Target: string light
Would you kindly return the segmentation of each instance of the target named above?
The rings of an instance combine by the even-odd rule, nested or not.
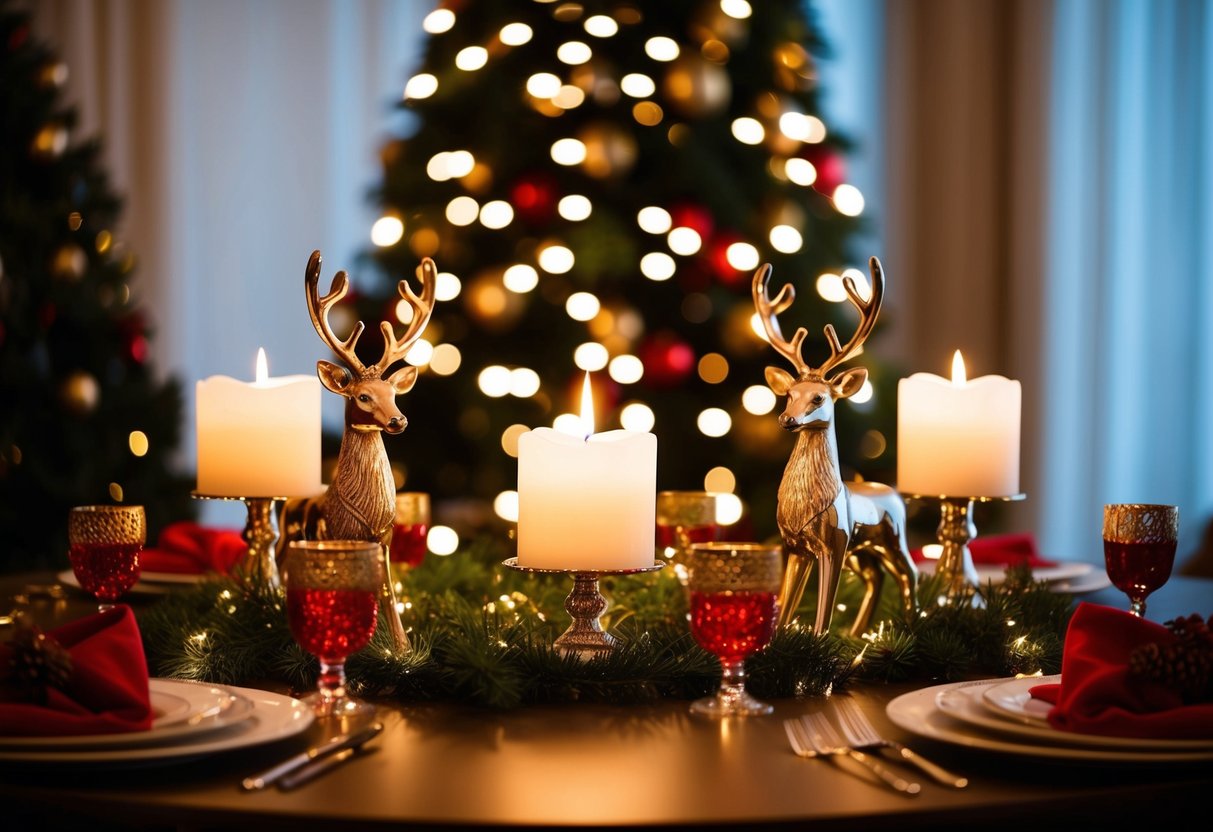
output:
[[[456,150],[448,153],[445,162],[447,171],[450,177],[455,178],[460,178],[466,176],[471,173],[475,166],[475,160],[473,155],[467,150]]]
[[[446,205],[445,216],[452,225],[463,227],[469,225],[475,221],[479,214],[479,205],[474,198],[464,195],[453,199]]]
[[[592,213],[592,202],[584,195],[572,194],[564,197],[559,201],[557,210],[561,217],[569,221],[581,221],[587,219]]]
[[[800,251],[803,245],[803,239],[801,233],[794,227],[787,225],[777,225],[770,230],[769,239],[773,248],[782,253],[794,253]]]
[[[865,379],[859,390],[847,400],[852,404],[857,405],[861,405],[871,401],[874,395],[874,388],[870,379]]]
[[[811,127],[808,117],[803,113],[795,111],[790,111],[782,114],[779,119],[780,132],[788,138],[797,141],[807,142],[811,132]]]
[[[765,137],[765,130],[762,124],[754,118],[748,117],[740,117],[733,121],[731,127],[732,134],[738,141],[748,145],[757,145],[762,143]]]
[[[736,478],[734,474],[729,468],[722,466],[716,466],[708,471],[704,479],[704,489],[709,492],[722,493],[732,493],[736,487]]]
[[[535,395],[539,391],[541,384],[539,376],[533,369],[522,367],[511,370],[510,385],[510,394],[518,398],[528,398]]]
[[[427,547],[430,552],[439,556],[449,556],[458,550],[459,544],[459,535],[451,528],[446,526],[438,525],[431,527],[427,535]]]
[[[427,163],[426,172],[428,177],[432,180],[437,182],[448,181],[451,177],[448,164],[450,153],[443,151],[431,157]]]
[[[432,11],[423,19],[422,26],[423,30],[430,34],[440,34],[448,31],[454,26],[456,19],[454,12],[449,9],[442,8]]]
[[[835,209],[847,216],[858,216],[862,213],[865,206],[865,201],[863,195],[855,186],[843,183],[836,188],[832,196]]]
[[[493,508],[496,515],[503,520],[513,523],[518,522],[518,495],[517,491],[510,490],[499,493],[493,501]]]
[[[651,252],[642,257],[640,263],[640,270],[645,277],[651,280],[659,282],[670,279],[676,271],[676,265],[674,259],[663,252]]]
[[[557,50],[557,58],[563,63],[576,66],[588,62],[592,56],[592,49],[585,43],[578,41],[570,41],[560,45]]]
[[[640,381],[644,373],[643,362],[636,356],[624,354],[616,356],[610,360],[608,371],[611,378],[619,384],[631,384]]]
[[[508,290],[520,294],[530,292],[538,285],[539,277],[538,272],[531,266],[524,264],[516,264],[506,269],[503,275],[503,283]]]
[[[379,247],[389,247],[399,242],[403,236],[405,226],[398,216],[385,215],[376,220],[372,226],[370,235],[372,243]]]
[[[604,38],[614,36],[618,31],[618,24],[614,19],[606,15],[594,15],[586,19],[583,25],[586,32],[595,37]]]
[[[508,368],[498,365],[490,365],[481,371],[477,380],[481,392],[492,398],[502,398],[510,392],[511,382],[511,373]]]
[[[514,217],[514,211],[509,202],[502,200],[494,200],[487,203],[481,208],[479,216],[480,222],[487,228],[496,230],[508,226]]]
[[[531,27],[524,23],[516,22],[505,25],[499,32],[499,38],[503,44],[510,46],[517,46],[522,45],[530,41],[533,35]]]
[[[551,98],[551,103],[561,109],[567,110],[575,108],[581,105],[585,99],[585,92],[579,87],[572,85],[563,85],[554,97]]]
[[[567,314],[574,320],[583,321],[589,321],[597,316],[601,308],[600,300],[593,294],[586,292],[576,292],[569,296],[565,306]]]
[[[406,354],[404,360],[409,364],[415,366],[424,366],[431,362],[434,350],[433,345],[429,341],[424,338],[419,338],[410,348]]]
[[[699,251],[702,245],[701,237],[694,229],[687,227],[679,227],[671,230],[668,235],[667,242],[670,248],[674,253],[686,256],[694,254]]]
[[[549,245],[541,250],[538,255],[538,262],[541,268],[552,274],[564,274],[571,270],[576,262],[573,252],[567,247],[560,245]]]
[[[484,47],[478,46],[468,46],[456,53],[455,62],[456,67],[465,71],[474,71],[481,68],[487,63],[488,57],[487,51]]]
[[[816,290],[820,297],[829,302],[842,302],[848,298],[840,276],[832,273],[823,273],[816,280]]]
[[[726,410],[712,407],[701,411],[697,418],[697,427],[705,436],[716,438],[722,437],[728,433],[732,425],[732,420]]]
[[[865,301],[870,298],[871,290],[867,276],[859,269],[852,267],[843,271],[840,277],[844,282],[847,277],[851,279],[859,296]],[[845,287],[843,291],[845,298]]]
[[[549,99],[556,95],[563,84],[559,77],[550,73],[536,73],[528,78],[526,84],[526,90],[532,97],[543,99]]]
[[[668,232],[672,225],[672,218],[669,212],[662,208],[655,206],[648,206],[639,211],[637,217],[638,224],[641,229],[652,234],[660,234]]]
[[[641,402],[634,402],[626,405],[621,409],[620,416],[621,426],[627,430],[646,432],[650,431],[655,425],[655,416],[651,408]]]
[[[649,76],[639,73],[630,73],[621,78],[620,87],[625,94],[635,98],[646,98],[654,94],[656,87],[654,82]]]
[[[462,356],[458,348],[452,344],[446,343],[435,346],[429,365],[430,370],[441,376],[448,376],[454,374],[461,364]]]
[[[553,420],[552,427],[559,432],[578,437],[584,438],[584,425],[579,415],[568,413],[561,413]]]
[[[720,0],[720,9],[727,15],[736,19],[745,19],[750,17],[752,12],[750,4],[747,0]]]
[[[146,455],[149,449],[149,441],[147,436],[143,431],[135,430],[128,435],[128,446],[133,456],[142,457]]]
[[[587,152],[585,144],[576,138],[562,138],[553,143],[550,153],[551,157],[556,163],[567,166],[571,166],[579,164],[585,160]]]
[[[680,48],[676,41],[668,37],[662,36],[657,36],[648,39],[645,44],[645,53],[654,60],[662,62],[669,62],[674,60],[680,55]]]
[[[745,410],[754,415],[764,415],[770,413],[775,407],[777,403],[777,397],[769,388],[763,385],[753,385],[744,390],[742,396],[742,405]]]
[[[503,431],[501,439],[501,445],[506,454],[516,458],[518,455],[518,446],[519,438],[531,429],[525,425],[516,423],[510,426]]]
[[[788,179],[799,186],[806,187],[813,185],[817,178],[817,172],[815,166],[806,159],[798,158],[792,158],[785,161],[785,173]]]
[[[726,251],[726,259],[733,268],[742,271],[749,271],[757,268],[759,261],[759,254],[756,248],[749,243],[739,242],[729,245]]]
[[[741,519],[743,512],[743,506],[739,497],[732,493],[718,493],[716,497],[716,524],[724,526],[732,525]]]
[[[597,342],[587,342],[578,346],[574,351],[574,363],[579,369],[589,372],[596,372],[607,366],[609,358],[609,353],[605,346]]]
[[[435,298],[439,301],[449,301],[455,299],[461,293],[461,282],[457,276],[448,272],[440,272],[437,276],[435,288]]]

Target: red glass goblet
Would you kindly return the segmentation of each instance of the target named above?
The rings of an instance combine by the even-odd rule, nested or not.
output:
[[[1178,508],[1173,505],[1141,504],[1109,504],[1104,506],[1103,537],[1106,570],[1113,584],[1128,596],[1130,603],[1130,613],[1144,618],[1147,596],[1162,586],[1170,578],[1177,546],[1178,522]]]
[[[69,557],[73,572],[81,587],[99,600],[99,611],[108,610],[139,581],[141,573],[139,557],[146,541],[146,514],[142,505],[86,505],[73,507],[69,513]]]

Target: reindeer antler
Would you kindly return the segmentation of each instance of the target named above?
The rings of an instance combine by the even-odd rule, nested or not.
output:
[[[786,310],[794,301],[795,291],[791,283],[783,285],[773,301],[768,296],[768,285],[772,270],[771,264],[763,264],[754,275],[752,286],[752,294],[757,312],[773,348],[791,362],[799,374],[804,374],[811,369],[801,356],[802,347],[808,331],[803,327],[798,328],[789,343],[782,335],[776,316]]]
[[[392,364],[403,358],[411,346],[420,336],[426,326],[434,308],[437,277],[436,266],[431,258],[425,257],[416,271],[416,275],[422,286],[421,295],[416,294],[405,279],[400,280],[397,288],[401,296],[411,307],[413,314],[404,334],[399,340],[395,336],[394,327],[386,320],[380,324],[384,338],[385,346],[383,357],[370,369],[381,375]]]
[[[860,321],[856,331],[845,347],[841,346],[832,323],[823,328],[831,349],[831,355],[815,372],[822,376],[839,364],[854,356],[870,334],[874,326],[882,303],[884,284],[883,270],[877,257],[873,256],[869,262],[872,281],[871,294],[867,302],[860,296],[856,288],[853,278],[848,276],[843,279],[843,285],[849,299],[860,314]]]
[[[367,369],[355,354],[355,345],[365,327],[361,321],[357,322],[349,337],[343,341],[334,334],[328,320],[328,310],[347,294],[349,286],[347,273],[343,270],[338,272],[335,276],[329,293],[320,298],[318,291],[318,283],[321,269],[322,259],[320,251],[315,249],[310,257],[305,273],[305,292],[310,316],[313,324],[320,337],[344,362],[355,375],[364,375]]]

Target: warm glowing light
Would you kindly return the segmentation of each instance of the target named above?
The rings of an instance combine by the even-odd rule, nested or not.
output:
[[[859,269],[853,267],[847,269],[842,272],[841,277],[845,287],[845,281],[849,278],[853,283],[856,291],[860,298],[866,301],[870,298],[871,290],[867,276]]]
[[[518,520],[518,495],[517,491],[510,490],[499,493],[493,501],[493,508],[496,515],[507,522],[516,523]]]
[[[499,398],[509,394],[511,385],[511,372],[508,368],[498,365],[492,365],[483,369],[478,377],[478,385],[482,393],[493,398]]]
[[[583,423],[581,419],[578,415],[570,413],[561,413],[553,420],[552,427],[559,432],[574,436],[584,437],[583,427]]]
[[[585,160],[587,151],[583,142],[574,138],[564,138],[556,141],[551,147],[550,155],[554,162],[563,165],[570,166],[579,164]]]
[[[801,250],[803,243],[802,234],[795,228],[788,225],[777,225],[771,229],[769,237],[772,247],[783,253],[794,253]]]
[[[754,385],[746,388],[742,395],[742,405],[747,412],[756,415],[764,415],[770,413],[775,407],[777,403],[777,397],[769,388],[763,385]]]
[[[701,237],[695,230],[688,227],[679,227],[671,230],[668,235],[667,241],[670,248],[674,253],[685,256],[694,254],[699,251],[702,245]]]
[[[592,203],[586,196],[575,194],[564,196],[558,203],[558,212],[561,217],[569,221],[582,221],[588,218],[592,212]]]
[[[502,432],[501,445],[506,454],[516,458],[518,455],[518,440],[524,434],[529,432],[530,428],[525,425],[515,423]]]
[[[514,211],[510,203],[504,200],[494,200],[487,203],[481,208],[479,216],[481,222],[487,229],[500,229],[508,226],[514,217]]]
[[[754,270],[759,265],[759,253],[755,246],[748,243],[740,242],[731,244],[726,250],[726,258],[729,264],[735,269],[742,271]]]
[[[475,166],[475,160],[473,155],[467,150],[456,150],[448,153],[446,157],[446,166],[447,172],[451,178],[460,178],[466,176],[471,173]]]
[[[716,521],[718,525],[726,526],[734,524],[741,519],[743,512],[743,506],[739,497],[732,493],[718,493],[716,500]]]
[[[518,22],[505,25],[499,32],[499,38],[503,44],[511,46],[517,46],[522,45],[530,41],[533,35],[532,28],[526,24]]]
[[[479,206],[475,199],[467,195],[457,197],[448,203],[445,212],[446,218],[453,226],[467,226],[474,222],[479,214]]]
[[[562,109],[572,109],[581,105],[585,99],[585,92],[579,87],[572,85],[564,85],[560,89],[551,99],[552,104]]]
[[[680,48],[676,41],[668,37],[662,36],[656,36],[647,40],[644,47],[647,55],[655,61],[667,62],[675,60],[680,53]]]
[[[785,173],[790,181],[800,186],[807,187],[813,185],[817,177],[817,171],[813,164],[806,159],[798,158],[792,158],[785,161]]]
[[[462,358],[461,353],[457,347],[448,343],[435,346],[429,365],[433,372],[441,376],[448,376],[454,374],[461,364]]]
[[[403,96],[407,99],[424,99],[433,95],[438,90],[438,80],[434,75],[427,73],[421,73],[410,78],[406,83]]]
[[[266,354],[264,348],[259,347],[256,358],[255,371],[255,383],[258,385],[265,385],[268,381],[269,376],[268,371],[268,364]]]
[[[448,165],[450,153],[445,151],[434,155],[428,162],[426,168],[427,176],[434,181],[440,182],[449,180],[451,176]]]
[[[852,404],[864,404],[870,401],[874,395],[874,388],[870,379],[865,379],[859,390],[847,400]]]
[[[808,136],[805,141],[816,144],[822,142],[826,138],[827,132],[825,124],[818,117],[811,115],[806,116],[808,129]]]
[[[732,493],[736,486],[736,479],[734,474],[729,468],[722,466],[717,466],[708,471],[704,479],[704,490],[717,493]]]
[[[374,245],[381,247],[386,247],[394,245],[399,242],[403,235],[404,226],[400,218],[395,216],[386,215],[376,220],[371,229],[371,240]]]
[[[727,15],[736,19],[745,19],[751,16],[752,11],[750,3],[745,0],[720,0],[720,9]]]
[[[941,558],[943,550],[942,544],[924,544],[922,547],[922,553],[925,559],[936,560]]]
[[[671,215],[665,209],[655,206],[648,206],[639,211],[637,217],[638,224],[641,229],[652,234],[663,234],[670,230],[672,223]]]
[[[748,117],[739,117],[732,122],[731,129],[734,138],[747,145],[756,145],[761,144],[765,137],[765,130],[762,124],[754,118]]]
[[[642,256],[640,263],[640,269],[643,275],[651,280],[660,282],[670,279],[676,271],[676,264],[671,256],[662,252],[653,252]]]
[[[530,292],[538,285],[539,279],[538,272],[531,266],[524,264],[516,264],[506,269],[503,275],[503,283],[508,290],[520,294]]]
[[[584,27],[587,33],[595,37],[604,38],[615,35],[618,31],[618,24],[614,19],[606,15],[593,15],[584,21]]]
[[[146,455],[149,449],[149,441],[147,435],[142,431],[136,430],[131,432],[128,437],[128,446],[132,454],[137,457],[142,457]]]
[[[455,299],[461,293],[461,282],[457,276],[451,273],[445,272],[440,272],[437,276],[435,288],[435,298],[439,301],[447,301]]]
[[[839,212],[847,216],[858,216],[864,211],[865,203],[863,195],[855,186],[844,183],[836,188],[833,195],[834,206]]]
[[[823,273],[816,279],[816,289],[820,297],[829,302],[841,302],[847,300],[847,295],[840,276],[832,273]]]
[[[727,411],[719,408],[707,408],[700,413],[697,418],[697,426],[704,435],[711,437],[721,437],[727,434],[731,428],[732,421]]]
[[[588,372],[601,370],[608,365],[609,353],[605,346],[597,342],[585,342],[577,347],[574,352],[574,362],[577,367]]]
[[[549,245],[541,250],[538,255],[538,262],[541,268],[552,274],[565,274],[573,268],[575,261],[574,253],[567,247],[560,245]]]
[[[954,387],[961,388],[967,386],[967,378],[966,367],[960,349],[955,351],[952,364],[952,371],[951,382]]]
[[[589,321],[598,315],[601,307],[599,299],[593,294],[586,292],[576,292],[569,296],[565,306],[567,314],[576,321]]]
[[[474,71],[481,68],[487,63],[488,57],[487,51],[484,47],[478,46],[468,46],[456,53],[455,62],[456,67],[465,71]]]
[[[643,376],[644,370],[643,363],[638,357],[624,354],[614,357],[609,364],[609,375],[615,381],[621,384],[630,384],[638,382]]]
[[[452,528],[440,525],[432,526],[427,535],[427,547],[430,552],[439,556],[449,556],[458,550],[459,544],[459,536]]]
[[[590,381],[589,372],[587,371],[584,378],[580,403],[580,417],[584,434],[587,437],[595,433],[594,407],[593,402],[592,389]]]
[[[718,384],[726,381],[729,371],[729,365],[727,359],[720,353],[711,352],[702,356],[698,362],[697,369],[699,377],[704,381],[711,384]]]
[[[438,34],[443,33],[449,30],[454,26],[456,18],[454,12],[449,9],[442,8],[432,11],[423,19],[422,27],[427,33],[434,34]]]
[[[654,94],[656,88],[655,83],[649,76],[641,73],[629,73],[620,80],[620,87],[625,94],[635,98],[646,98]]]
[[[651,408],[642,403],[634,402],[623,407],[620,412],[620,422],[622,427],[627,430],[647,432],[653,428],[655,423],[655,415]]]
[[[536,73],[528,78],[526,85],[527,92],[535,98],[548,99],[556,95],[562,86],[562,82],[559,77],[551,73]]]
[[[528,398],[535,395],[539,391],[541,384],[540,378],[536,371],[529,368],[521,367],[511,370],[511,379],[510,394],[519,398]]]
[[[557,57],[561,62],[571,65],[578,65],[583,64],[590,60],[592,56],[592,51],[588,44],[577,41],[569,41],[560,45],[557,50]]]
[[[811,124],[808,116],[799,112],[792,111],[781,114],[779,121],[780,131],[788,138],[798,141],[807,142],[811,133]]]
[[[425,366],[432,360],[434,349],[433,345],[427,340],[423,338],[419,338],[410,348],[406,354],[404,360],[409,364],[415,366]]]
[[[761,319],[757,313],[750,316],[750,328],[761,340],[769,343],[769,339],[765,331],[765,327]]]

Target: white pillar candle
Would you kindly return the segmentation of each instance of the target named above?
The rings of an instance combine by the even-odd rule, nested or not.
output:
[[[594,434],[587,373],[582,403],[583,435],[573,435],[542,427],[521,435],[518,448],[518,565],[532,568],[589,571],[610,571],[650,567],[654,565],[657,440],[652,433],[617,430]]]
[[[197,491],[212,496],[268,497],[311,496],[321,492],[321,387],[317,377],[301,375],[269,378],[263,350],[258,351],[257,380],[250,384],[225,376],[214,376],[196,383]]]
[[[966,380],[963,360],[958,350],[953,361],[953,379],[920,372],[898,382],[898,488],[902,493],[938,496],[1011,496],[1019,493],[1021,382],[1000,376],[984,376],[970,381]]]

